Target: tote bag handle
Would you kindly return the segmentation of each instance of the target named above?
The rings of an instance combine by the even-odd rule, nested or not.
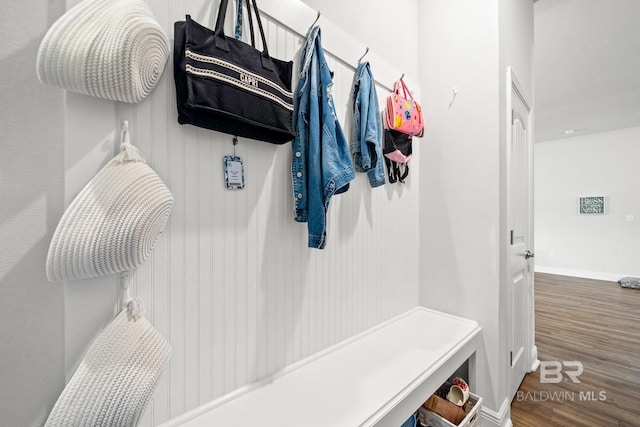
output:
[[[262,56],[262,64],[265,69],[272,71],[273,67],[271,61],[261,20],[256,2],[256,0],[246,0],[249,18],[252,46],[255,47],[255,43],[253,29],[251,9],[253,9],[260,33],[263,45]],[[224,23],[229,0],[221,0],[219,8],[214,32],[215,34],[215,43],[217,47],[228,52],[228,46],[224,30]],[[253,8],[249,5],[253,3]]]

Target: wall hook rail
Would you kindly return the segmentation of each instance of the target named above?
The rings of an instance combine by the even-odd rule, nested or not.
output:
[[[359,58],[358,63],[361,63],[363,58],[367,55],[369,51],[369,47],[366,47],[366,49],[363,55]]]
[[[317,15],[315,19],[309,28],[310,31],[318,21],[321,15],[321,14],[320,10],[317,10]]]
[[[452,98],[449,104],[449,107],[450,109],[455,101],[457,94],[457,87],[453,87],[452,90]]]

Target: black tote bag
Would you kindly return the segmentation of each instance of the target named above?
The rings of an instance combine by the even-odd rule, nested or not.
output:
[[[174,61],[174,73],[178,114],[178,122],[276,144],[282,144],[294,139],[295,133],[293,128],[292,61],[284,61],[273,58],[269,55],[263,28],[255,0],[246,0],[251,23],[251,9],[253,9],[262,40],[263,51],[256,50],[252,24],[250,28],[252,45],[225,36],[223,27],[229,0],[222,0],[218,12],[215,30],[211,30],[199,24],[187,14],[186,21],[175,22]]]

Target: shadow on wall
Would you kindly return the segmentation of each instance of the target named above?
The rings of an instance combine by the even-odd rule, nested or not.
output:
[[[0,417],[3,425],[42,426],[64,384],[64,307],[63,286],[47,282],[45,274],[45,263],[49,242],[62,211],[63,200],[64,124],[64,91],[44,86],[36,78],[35,65],[39,43],[47,28],[64,11],[64,0],[50,1],[31,0],[4,6],[0,28],[0,74],[4,77],[0,82],[0,148],[2,152],[0,159],[0,278],[0,378]]]
[[[425,138],[429,138],[425,147],[422,147],[424,159],[428,159],[423,165],[423,173],[426,178],[422,178],[422,195],[430,195],[421,202],[422,213],[421,240],[433,242],[431,244],[422,246],[422,259],[427,261],[421,267],[421,276],[427,278],[430,284],[445,284],[449,288],[456,288],[451,294],[459,294],[464,291],[461,274],[455,248],[456,243],[448,200],[451,195],[446,193],[446,183],[442,181],[446,174],[442,171],[444,159],[438,140],[428,133]],[[434,277],[434,272],[443,272],[442,268],[431,268],[430,265],[441,265],[443,264],[451,265],[446,270],[446,276],[440,277]],[[448,311],[448,301],[443,301],[439,299],[436,305],[428,305],[432,308]],[[428,296],[430,304],[435,302]],[[437,247],[436,251],[430,250]]]

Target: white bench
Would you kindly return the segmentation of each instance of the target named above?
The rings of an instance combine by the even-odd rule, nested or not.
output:
[[[163,424],[162,427],[184,426],[189,427],[299,427],[354,427],[359,426],[398,427],[457,369],[469,359],[470,380],[473,385],[475,373],[475,352],[479,346],[481,329],[476,322],[425,308],[417,307],[291,366],[272,376],[208,403]]]

